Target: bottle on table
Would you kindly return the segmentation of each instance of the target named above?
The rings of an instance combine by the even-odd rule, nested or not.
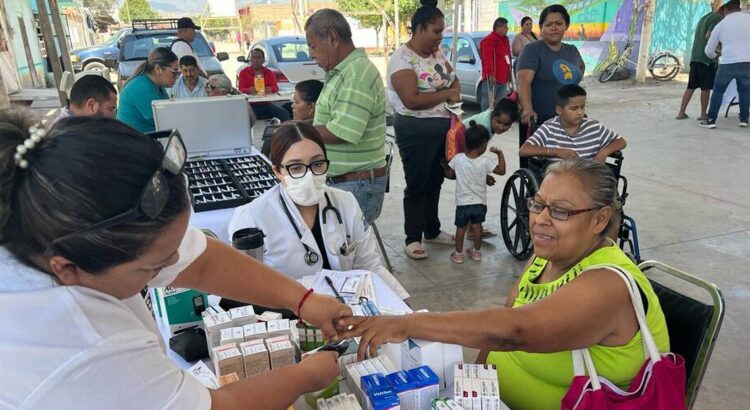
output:
[[[256,74],[254,77],[254,86],[256,93],[256,94],[261,96],[265,95],[265,83],[264,78],[262,74]]]

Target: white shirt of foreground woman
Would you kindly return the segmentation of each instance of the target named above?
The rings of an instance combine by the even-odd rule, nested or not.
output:
[[[374,234],[365,220],[356,199],[351,193],[330,187],[325,187],[318,204],[318,218],[325,247],[323,250],[319,249],[312,231],[304,221],[297,207],[286,190],[281,185],[277,185],[251,203],[236,209],[233,217],[229,224],[229,233],[230,237],[238,230],[249,227],[257,227],[265,233],[263,263],[296,279],[315,274],[322,269],[324,260],[320,257],[311,265],[306,262],[306,253],[310,250],[320,256],[322,252],[326,252],[331,269],[341,271],[359,269],[370,271],[378,275],[403,299],[410,296],[396,279],[381,263]],[[348,243],[357,245],[348,247],[352,252],[339,251]],[[294,225],[299,230],[300,236],[296,233]],[[282,199],[286,208],[281,204]]]
[[[121,300],[113,296],[82,286],[60,286],[51,275],[22,264],[4,248],[0,248],[0,323],[4,323],[3,336],[0,340],[0,365],[5,371],[0,392],[0,405],[24,409],[90,409],[107,407],[111,408],[156,409],[208,409],[212,405],[209,391],[175,364],[164,354],[165,348],[155,323],[140,294]],[[196,229],[188,229],[179,249],[180,258],[176,264],[164,269],[148,285],[152,287],[165,286],[173,282],[179,273],[199,257],[206,248],[206,237]]]

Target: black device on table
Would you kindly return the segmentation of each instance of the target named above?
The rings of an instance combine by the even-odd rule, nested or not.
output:
[[[340,357],[349,349],[350,340],[344,338],[344,340],[333,342],[331,342],[324,346],[317,350],[320,351],[333,351],[337,352]]]

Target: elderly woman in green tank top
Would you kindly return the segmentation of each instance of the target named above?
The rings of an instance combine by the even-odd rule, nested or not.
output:
[[[364,355],[368,347],[373,354],[379,344],[402,341],[409,337],[459,344],[481,350],[477,362],[497,365],[503,401],[513,409],[557,409],[573,378],[572,350],[588,347],[599,374],[624,389],[632,382],[645,358],[638,324],[626,285],[615,272],[594,265],[614,265],[630,274],[635,280],[645,304],[647,323],[661,352],[669,351],[669,339],[665,319],[658,300],[647,278],[637,267],[606,235],[618,206],[616,180],[607,166],[582,158],[550,164],[538,194],[529,201],[530,229],[535,251],[517,284],[508,295],[505,307],[468,311],[341,319],[338,324],[343,337],[362,336],[359,354]]]

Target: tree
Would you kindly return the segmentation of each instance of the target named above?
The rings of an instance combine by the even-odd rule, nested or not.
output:
[[[116,8],[118,1],[116,0],[84,0],[83,3],[84,7],[86,7],[94,11],[94,15],[103,16],[109,16],[111,12]]]
[[[131,20],[150,19],[159,18],[159,13],[153,10],[147,0],[126,0],[119,11],[119,17],[122,22],[127,23],[131,22]]]

